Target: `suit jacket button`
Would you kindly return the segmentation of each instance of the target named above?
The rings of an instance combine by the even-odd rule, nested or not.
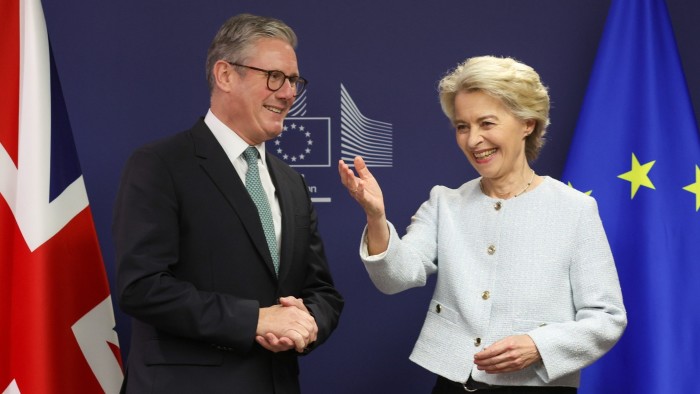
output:
[[[436,313],[441,313],[441,306],[440,304],[436,304],[436,305],[435,309]]]
[[[482,338],[478,337],[474,339],[474,346],[477,347],[481,345],[481,339]]]
[[[496,251],[496,249],[495,245],[489,245],[488,249],[487,247],[487,252],[489,255],[493,255]]]
[[[484,300],[488,300],[490,297],[490,292],[487,290],[482,293],[482,299]]]

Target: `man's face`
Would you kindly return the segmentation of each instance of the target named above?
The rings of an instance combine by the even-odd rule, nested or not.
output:
[[[283,86],[277,91],[271,91],[267,86],[267,74],[263,72],[239,67],[231,66],[235,84],[231,92],[227,110],[231,124],[229,126],[252,146],[277,137],[282,131],[283,121],[294,101],[294,92],[288,80],[284,82]],[[249,51],[249,56],[244,65],[267,70],[278,70],[289,76],[299,76],[295,51],[289,44],[282,40],[264,38],[257,41]]]

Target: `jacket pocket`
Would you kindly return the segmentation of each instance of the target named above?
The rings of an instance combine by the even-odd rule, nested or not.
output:
[[[438,317],[447,321],[452,324],[458,325],[459,320],[459,316],[458,312],[433,299],[430,303],[428,315]]]
[[[512,325],[512,332],[519,334],[524,334],[534,330],[534,329],[545,326],[550,323],[548,321],[538,320],[518,319],[514,319]]]

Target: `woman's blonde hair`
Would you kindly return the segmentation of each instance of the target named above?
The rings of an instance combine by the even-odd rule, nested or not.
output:
[[[537,158],[545,141],[544,136],[550,123],[549,117],[550,101],[547,88],[543,85],[537,72],[531,67],[508,57],[502,58],[491,56],[481,56],[468,59],[449,72],[439,83],[439,97],[443,111],[454,124],[455,98],[458,92],[480,91],[500,100],[515,117],[523,121],[534,120],[536,124],[533,131],[526,137],[525,150],[527,160],[531,162]]]

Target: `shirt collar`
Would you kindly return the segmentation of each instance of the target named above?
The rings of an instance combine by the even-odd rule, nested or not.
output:
[[[223,148],[229,158],[232,160],[238,159],[249,146],[235,131],[231,129],[220,120],[212,113],[211,109],[209,109],[204,119],[205,124],[207,125]],[[265,142],[254,146],[259,152],[263,164],[266,165],[266,157]]]

